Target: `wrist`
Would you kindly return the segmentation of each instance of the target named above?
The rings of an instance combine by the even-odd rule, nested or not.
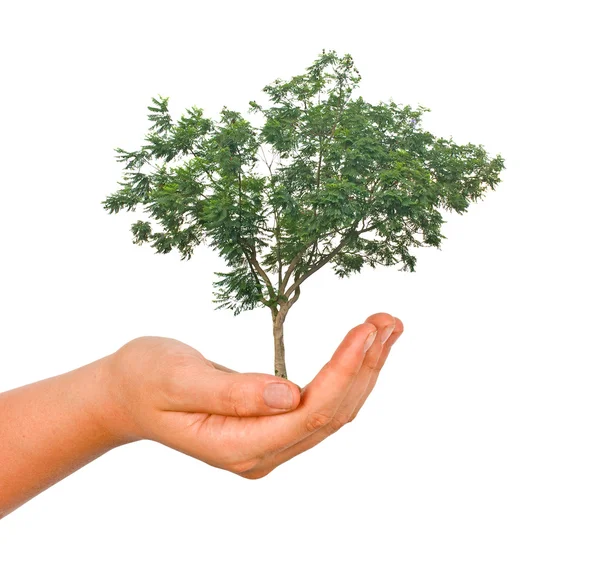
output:
[[[108,356],[72,371],[26,385],[0,394],[0,410],[2,417],[0,428],[0,517],[6,514],[76,470],[119,445],[133,441],[114,390],[118,382],[112,367],[112,356]]]
[[[84,406],[89,414],[93,425],[97,428],[97,432],[109,449],[135,441],[139,439],[132,431],[127,408],[122,390],[123,381],[116,363],[116,354],[110,354],[85,367],[93,368],[93,377],[94,383],[89,391],[85,393]]]

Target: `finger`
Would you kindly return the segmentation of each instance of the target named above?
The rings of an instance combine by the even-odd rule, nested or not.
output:
[[[380,359],[382,355],[386,343],[393,333],[396,323],[395,318],[391,315],[387,313],[377,313],[369,317],[366,321],[373,324],[377,327],[377,335],[374,344],[367,353],[365,359],[350,391],[341,405],[339,410],[336,416],[341,424],[343,425],[352,420],[357,405],[361,399],[373,386],[371,383],[376,377],[378,371],[382,368],[385,361]]]
[[[302,440],[330,423],[351,386],[365,358],[365,345],[374,341],[377,329],[370,323],[363,323],[350,331],[336,350],[331,359],[320,371],[314,379],[303,390],[301,404],[294,411],[275,417],[266,417],[255,421],[252,430],[252,440],[254,452],[261,455],[280,451]]]
[[[163,410],[213,414],[237,417],[248,417],[278,414],[291,411],[300,404],[300,388],[291,381],[273,375],[258,373],[240,373],[223,371],[219,369],[194,367],[179,371],[172,381],[169,390],[169,406]]]
[[[293,445],[273,454],[260,463],[260,467],[251,471],[250,473],[264,473],[267,469],[271,470],[292,458],[313,447],[338,430],[353,419],[356,415],[358,404],[364,402],[374,385],[378,374],[385,362],[384,351],[388,354],[389,350],[385,350],[388,341],[397,329],[397,319],[386,313],[379,313],[369,317],[366,322],[371,323],[377,327],[377,335],[375,341],[367,353],[359,372],[356,376],[350,389],[333,418],[331,423]]]
[[[395,325],[391,335],[384,344],[377,363],[373,369],[369,383],[365,391],[356,405],[350,419],[351,421],[355,418],[367,399],[375,385],[382,369],[388,357],[392,347],[404,331],[404,327],[402,321],[395,316]]]

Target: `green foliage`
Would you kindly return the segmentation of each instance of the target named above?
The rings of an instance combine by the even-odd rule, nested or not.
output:
[[[414,271],[417,260],[410,250],[423,246],[441,247],[444,210],[461,214],[499,183],[505,160],[500,156],[491,159],[481,145],[459,145],[450,140],[436,137],[421,128],[421,117],[429,108],[397,105],[394,101],[373,105],[352,96],[361,78],[350,55],[338,56],[335,51],[323,52],[305,72],[286,81],[278,79],[263,88],[272,105],[266,108],[251,100],[249,111],[264,116],[262,128],[254,128],[240,113],[223,108],[218,122],[203,117],[203,111],[193,106],[175,123],[168,112],[168,98],[152,98],[148,119],[153,123],[141,149],[130,152],[117,148],[117,159],[125,165],[122,187],[102,202],[108,212],[143,210],[152,221],[137,221],[131,228],[134,244],[149,243],[159,254],[176,250],[188,260],[198,244],[205,242],[223,257],[230,271],[217,273],[215,303],[236,313],[264,304],[275,311],[296,301],[301,283],[328,262],[341,278],[361,271],[364,266],[397,265],[401,270]],[[264,172],[257,172],[257,162],[264,162]]]

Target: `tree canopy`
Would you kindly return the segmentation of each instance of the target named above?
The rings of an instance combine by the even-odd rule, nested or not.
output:
[[[116,150],[118,160],[126,165],[120,189],[102,201],[109,213],[143,209],[149,219],[132,224],[133,242],[150,244],[159,254],[177,250],[185,260],[191,257],[196,246],[204,243],[216,250],[226,263],[227,271],[217,273],[215,300],[219,308],[232,309],[235,314],[264,304],[275,314],[288,309],[297,299],[303,282],[327,263],[343,278],[369,267],[398,265],[400,270],[415,271],[414,249],[424,246],[442,246],[443,209],[462,214],[490,188],[496,188],[505,160],[499,155],[492,159],[480,144],[459,145],[448,139],[436,137],[421,127],[422,116],[429,108],[397,105],[393,100],[372,105],[360,97],[352,98],[361,79],[351,56],[324,51],[304,73],[287,80],[278,79],[263,88],[270,101],[268,107],[251,100],[249,111],[263,116],[263,127],[254,127],[242,114],[224,107],[217,122],[203,116],[203,110],[193,106],[175,123],[168,111],[168,97],[152,98],[148,119],[153,123],[142,147],[136,151]]]

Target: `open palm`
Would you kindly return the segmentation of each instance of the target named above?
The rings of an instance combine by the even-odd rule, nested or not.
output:
[[[160,442],[214,466],[228,470],[250,479],[262,478],[282,463],[314,446],[349,422],[353,420],[372,390],[393,344],[403,332],[402,321],[386,313],[377,313],[349,331],[331,358],[308,385],[301,389],[290,381],[259,373],[240,373],[210,361],[192,347],[172,339],[157,337],[145,337],[134,340],[120,349],[122,382],[119,387],[131,434]],[[287,409],[275,409],[264,405],[262,390],[270,381],[287,384],[292,392],[292,401]],[[365,354],[367,338],[371,344]]]

